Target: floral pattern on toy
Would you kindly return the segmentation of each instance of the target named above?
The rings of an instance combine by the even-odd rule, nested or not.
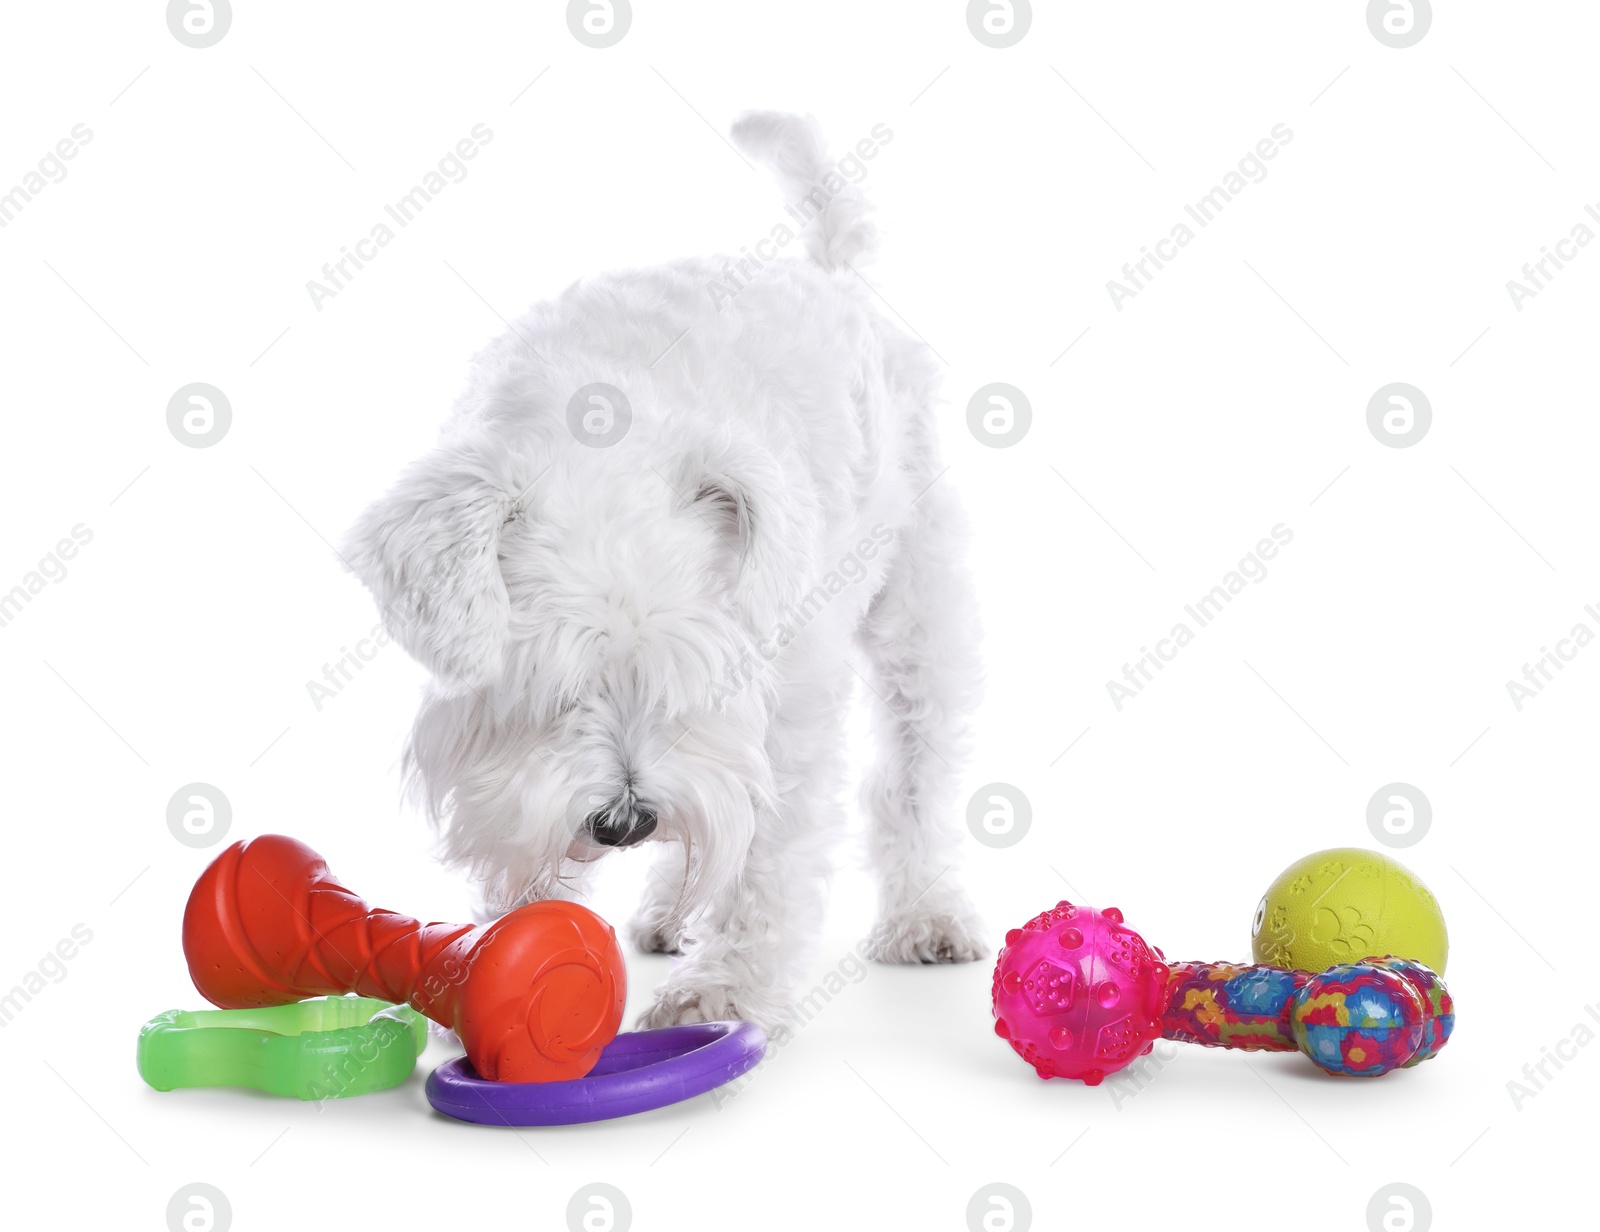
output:
[[[1252,1050],[1293,1051],[1298,1048],[1290,1027],[1290,1007],[1294,994],[1311,979],[1310,973],[1273,967],[1222,963],[1185,963],[1172,966],[1162,1024],[1165,1038],[1206,1045]]]
[[[1315,1064],[1331,1074],[1368,1077],[1384,1074],[1411,1061],[1422,1045],[1427,1010],[1420,992],[1404,974],[1374,962],[1338,964],[1311,978],[1294,996],[1290,1010],[1291,1027],[1296,1043]]]
[[[1443,981],[1430,967],[1416,960],[1391,956],[1365,960],[1370,963],[1398,973],[1407,979],[1421,996],[1425,1011],[1423,1038],[1416,1054],[1404,1067],[1410,1067],[1432,1058],[1444,1047],[1451,1035],[1455,1021],[1453,1001]]]

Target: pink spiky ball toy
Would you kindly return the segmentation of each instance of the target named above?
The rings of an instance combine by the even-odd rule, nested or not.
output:
[[[1122,913],[1114,907],[1101,911],[1064,902],[1009,933],[994,975],[995,1031],[1044,1077],[1069,1077],[1094,1085],[1151,1048],[1159,1036],[1169,971],[1159,950],[1152,951],[1138,933],[1124,924]]]

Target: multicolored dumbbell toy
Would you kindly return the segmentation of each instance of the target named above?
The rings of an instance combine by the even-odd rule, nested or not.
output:
[[[626,991],[624,960],[614,931],[596,914],[577,904],[553,900],[526,905],[485,927],[428,923],[371,906],[339,883],[319,854],[289,837],[268,835],[228,846],[202,874],[191,893],[183,920],[183,945],[191,976],[200,994],[223,1009],[250,1009],[351,992],[412,1008],[456,1031],[479,1078],[514,1083],[568,1080],[587,1076],[620,1027]]]
[[[1446,1044],[1454,1024],[1453,1004],[1442,980],[1421,963],[1392,956],[1342,964],[1317,974],[1261,965],[1168,962],[1111,908],[1101,911],[1064,902],[1008,933],[995,969],[992,990],[996,1032],[1043,1077],[1077,1078],[1092,1086],[1149,1051],[1158,1038],[1249,1050],[1300,1051],[1330,1074],[1372,1077],[1431,1058]]]

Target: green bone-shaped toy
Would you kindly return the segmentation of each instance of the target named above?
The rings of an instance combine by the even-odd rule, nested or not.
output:
[[[412,1009],[364,997],[328,997],[258,1009],[192,1011],[172,1010],[158,1016],[141,1027],[137,1053],[138,1073],[152,1088],[165,1091],[183,1087],[240,1086],[307,1100],[359,1095],[392,1087],[407,1079],[427,1041],[426,1021]]]

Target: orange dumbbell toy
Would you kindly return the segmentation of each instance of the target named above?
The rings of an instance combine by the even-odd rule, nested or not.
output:
[[[626,989],[624,961],[615,932],[583,905],[550,900],[525,906],[484,927],[427,923],[371,906],[337,881],[320,855],[293,839],[271,834],[228,846],[203,873],[191,893],[183,920],[183,946],[191,975],[199,992],[219,1008],[242,1009],[285,1004],[316,996],[349,993],[412,1006],[425,1016],[456,1031],[478,1076],[494,1081],[520,1083],[575,1079],[587,1075],[620,1028]]]

